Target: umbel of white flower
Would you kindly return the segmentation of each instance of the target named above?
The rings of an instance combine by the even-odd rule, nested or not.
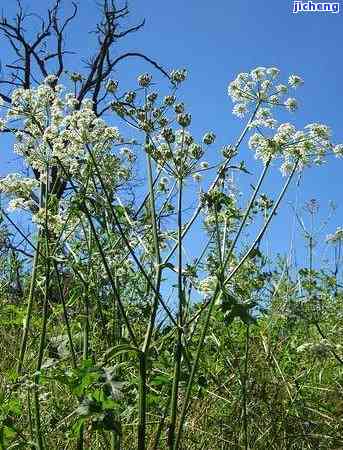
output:
[[[18,89],[13,92],[11,105],[7,113],[7,121],[14,119],[23,122],[22,130],[19,129],[16,135],[15,152],[23,157],[31,167],[43,173],[48,165],[62,164],[69,173],[76,173],[79,169],[79,160],[87,157],[86,145],[108,148],[119,141],[120,135],[117,128],[109,126],[101,119],[96,116],[92,108],[94,103],[89,99],[84,99],[79,109],[75,109],[78,105],[78,101],[73,94],[62,95],[63,87],[58,85],[52,87],[50,78],[36,89]]]
[[[263,104],[269,108],[276,106],[282,106],[293,112],[297,108],[297,101],[293,98],[284,98],[290,88],[295,88],[303,84],[303,80],[298,75],[291,75],[288,79],[288,85],[279,83],[280,70],[274,67],[269,68],[259,67],[254,69],[249,73],[241,73],[228,85],[228,93],[235,105],[233,109],[233,114],[242,117],[247,113],[251,105],[256,103]],[[260,117],[260,119],[270,119],[269,113],[266,117]],[[271,126],[268,123],[263,126]]]
[[[117,128],[110,126],[103,120],[97,117],[93,110],[93,103],[90,99],[86,99],[80,104],[72,93],[63,94],[64,88],[57,84],[57,78],[49,75],[43,84],[34,89],[16,89],[12,95],[12,101],[7,111],[6,117],[1,119],[0,127],[4,128],[6,124],[11,123],[11,129],[16,129],[14,149],[17,154],[22,156],[27,165],[36,170],[40,175],[40,180],[25,178],[17,174],[12,174],[0,180],[0,192],[7,194],[10,198],[9,209],[21,208],[33,212],[33,221],[41,225],[45,214],[38,201],[39,195],[38,190],[40,182],[46,183],[52,167],[56,169],[60,177],[64,179],[71,177],[78,182],[83,183],[87,176],[91,162],[89,151],[90,148],[103,170],[103,180],[110,189],[117,184],[126,180],[129,175],[129,166],[133,159],[127,155],[113,154],[113,146],[121,142],[121,137]],[[49,215],[49,224],[57,231],[63,224],[63,215],[68,216],[69,203],[68,207]],[[92,192],[96,189],[92,183],[87,183],[88,192]]]
[[[316,123],[311,123],[302,130],[297,130],[294,125],[287,123],[279,124],[273,115],[276,108],[283,108],[293,113],[298,107],[298,102],[294,97],[284,98],[290,89],[295,89],[303,84],[302,78],[295,74],[288,76],[288,84],[280,83],[280,71],[276,68],[257,67],[249,73],[241,73],[228,85],[228,93],[234,103],[233,114],[241,118],[245,116],[249,110],[253,113],[247,127],[258,130],[249,138],[249,146],[255,153],[255,157],[262,160],[264,164],[276,157],[281,158],[281,171],[285,175],[291,171],[296,163],[300,170],[313,164],[320,164],[324,162],[324,158],[328,151],[332,151],[337,157],[343,156],[343,144],[334,145],[331,141],[331,131],[327,125]],[[267,130],[262,132],[263,128],[276,130],[274,134],[270,134]]]
[[[336,230],[336,232],[332,234],[329,234],[326,239],[327,242],[333,244],[343,243],[343,229],[342,227],[338,227]]]

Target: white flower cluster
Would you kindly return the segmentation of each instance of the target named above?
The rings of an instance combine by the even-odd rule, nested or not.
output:
[[[39,207],[32,198],[32,194],[39,186],[39,182],[31,178],[24,177],[16,173],[7,175],[6,177],[0,179],[0,192],[4,193],[11,197],[15,197],[10,200],[8,207],[9,211],[12,211],[19,208],[24,210],[28,210]]]
[[[298,106],[297,100],[291,97],[286,99],[284,98],[290,88],[295,88],[303,84],[303,80],[297,75],[290,75],[288,81],[288,85],[276,83],[280,73],[280,70],[274,67],[269,68],[259,67],[254,69],[249,73],[241,73],[228,85],[228,93],[234,103],[233,114],[240,118],[245,116],[252,104],[264,105],[265,107],[258,112],[254,120],[251,124],[252,127],[263,126],[273,128],[276,126],[276,121],[272,118],[271,109],[277,105],[282,106],[291,111],[295,111]]]
[[[250,129],[255,128],[259,131],[250,137],[249,146],[255,153],[256,158],[260,159],[265,163],[276,156],[283,159],[281,170],[284,175],[288,173],[294,168],[296,162],[299,169],[309,166],[313,163],[320,164],[324,162],[324,157],[330,149],[337,156],[343,156],[343,145],[339,144],[335,145],[331,143],[330,129],[325,125],[317,123],[313,123],[306,126],[303,131],[299,131],[290,123],[279,124],[273,116],[273,108],[281,106],[292,112],[298,108],[298,102],[294,97],[284,98],[291,88],[295,89],[303,84],[302,78],[297,75],[290,75],[287,84],[280,84],[278,80],[280,72],[277,68],[258,67],[249,73],[241,73],[229,84],[228,93],[234,103],[233,114],[243,118],[253,104],[254,106],[254,114],[248,125]],[[263,127],[276,130],[274,136],[268,136],[259,129]]]
[[[290,172],[293,168],[296,161],[298,161],[299,169],[309,166],[313,163],[319,164],[324,162],[323,158],[332,146],[330,139],[331,131],[325,124],[313,123],[306,126],[303,131],[297,130],[294,125],[287,123],[283,123],[278,127],[273,137],[266,137],[259,133],[253,134],[249,140],[249,147],[255,151],[255,157],[262,160],[265,163],[275,157],[281,157],[283,160],[281,170],[284,175]]]
[[[0,179],[0,192],[11,194],[19,194],[25,197],[29,197],[33,191],[39,187],[39,182],[31,178],[24,177],[17,173],[12,173],[3,178]]]
[[[89,151],[91,150],[102,172],[102,179],[111,193],[130,177],[133,155],[129,152],[114,154],[112,147],[123,141],[117,129],[108,125],[93,112],[93,101],[86,99],[79,103],[73,94],[63,94],[63,88],[57,84],[57,77],[49,76],[44,83],[35,89],[18,89],[13,92],[12,101],[7,112],[6,121],[13,121],[16,127],[14,148],[16,153],[23,157],[26,163],[40,173],[40,180],[22,177],[18,174],[12,174],[0,180],[0,191],[10,196],[9,209],[31,210],[32,220],[39,226],[45,226],[45,209],[40,209],[38,203],[40,182],[47,183],[48,178],[51,184],[59,179],[64,180],[70,176],[77,182],[86,186],[86,194],[95,198],[97,194],[97,177],[93,178],[93,183],[86,182],[89,178],[89,173],[93,164]],[[48,211],[48,228],[57,235],[63,227],[64,233],[76,233],[79,221],[71,196],[66,203],[60,199],[57,210]]]
[[[6,120],[4,118],[0,118],[0,132],[4,131],[4,130],[6,126]]]
[[[34,215],[33,213],[32,219],[33,223],[36,223],[39,228],[45,228],[46,224],[49,231],[56,234],[60,233],[63,228],[66,225],[65,220],[60,214],[52,214],[49,210],[46,216],[46,212],[44,208],[40,208]]]
[[[137,79],[138,83],[141,87],[148,87],[150,84],[152,80],[152,76],[150,74],[147,73],[139,75]]]
[[[198,281],[195,286],[198,291],[204,294],[210,294],[214,292],[217,285],[217,281],[218,281],[217,277],[213,276],[210,276]]]
[[[93,110],[93,104],[91,100],[85,99],[80,106],[73,94],[62,95],[63,86],[55,85],[56,80],[50,75],[41,86],[35,89],[16,89],[13,93],[11,106],[7,113],[7,119],[20,120],[23,125],[23,129],[18,131],[16,135],[17,141],[15,145],[15,152],[23,157],[31,167],[42,172],[46,171],[47,165],[62,163],[70,173],[76,173],[79,169],[80,159],[85,159],[87,154],[86,145],[108,148],[121,138],[117,129],[109,126],[101,119],[96,116]]]
[[[326,239],[327,242],[334,244],[343,242],[343,228],[339,226],[334,234],[329,234]]]
[[[333,147],[333,152],[336,156],[337,157],[343,157],[343,144],[338,144]]]

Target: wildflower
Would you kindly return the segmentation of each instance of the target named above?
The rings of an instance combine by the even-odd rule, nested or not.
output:
[[[240,118],[243,118],[246,114],[248,110],[246,103],[239,103],[235,105],[232,111],[232,113],[236,116]]]
[[[106,90],[111,93],[115,93],[116,92],[118,88],[119,82],[115,80],[113,80],[109,79],[106,85]]]
[[[227,145],[222,148],[222,154],[225,159],[231,159],[237,152],[236,148],[232,145]]]
[[[86,98],[82,100],[82,107],[85,109],[91,110],[93,108],[94,104],[93,100],[89,98]]]
[[[192,143],[189,147],[189,155],[193,158],[198,160],[199,159],[203,156],[204,152],[203,148],[198,144],[194,143]]]
[[[136,92],[132,91],[128,91],[125,95],[124,97],[125,101],[125,102],[129,103],[133,103],[136,97]]]
[[[182,113],[177,116],[177,121],[179,124],[181,126],[185,128],[189,126],[191,122],[191,115],[187,113]]]
[[[44,83],[48,85],[54,85],[58,80],[59,79],[55,76],[57,75],[52,74],[50,75],[49,75],[44,79]]]
[[[75,94],[69,93],[65,95],[65,98],[66,106],[72,109],[75,109],[78,105],[79,102],[78,101],[74,95]]]
[[[309,135],[315,139],[327,141],[330,139],[331,132],[329,127],[325,125],[317,123],[311,123],[313,124],[309,124],[304,128],[309,130]]]
[[[279,76],[280,72],[281,71],[277,68],[275,67],[271,67],[266,70],[267,75],[272,77],[273,78],[277,78]]]
[[[169,95],[164,98],[164,102],[167,106],[171,106],[175,103],[176,99],[176,97],[172,95]]]
[[[278,105],[279,103],[279,99],[278,95],[271,95],[269,98],[269,102],[274,105]]]
[[[302,85],[304,83],[301,77],[298,76],[293,74],[293,75],[290,76],[288,80],[288,84],[292,87],[295,88]]]
[[[210,145],[214,143],[216,138],[215,134],[212,132],[207,132],[203,137],[203,143],[207,145]]]
[[[282,164],[280,168],[280,170],[283,176],[285,176],[289,175],[292,171],[294,167],[294,163],[293,162],[289,160],[285,160]]]
[[[159,95],[155,92],[151,92],[149,95],[148,93],[147,100],[152,103],[155,102],[158,96]]]
[[[335,230],[337,231],[333,234],[329,234],[326,239],[327,242],[330,243],[334,244],[339,242],[343,242],[343,228],[341,227],[339,227]]]
[[[200,173],[196,172],[197,173],[193,173],[193,179],[196,183],[200,183],[200,182],[202,179],[202,175]]]
[[[37,206],[33,200],[28,200],[21,197],[19,197],[9,201],[7,210],[9,211],[7,212],[12,212],[18,209],[29,211],[33,209],[31,208],[37,207]]]
[[[137,78],[138,84],[142,87],[148,87],[150,85],[152,78],[152,76],[150,74],[146,73],[141,75]]]
[[[333,153],[337,156],[335,157],[343,157],[343,145],[341,144],[336,144],[338,145],[334,145],[333,149]]]
[[[0,179],[0,192],[11,194],[18,195],[22,197],[28,198],[33,190],[39,187],[39,184],[37,180],[30,178],[23,177],[19,174],[15,173],[12,173],[3,178]]]
[[[170,74],[170,78],[173,83],[178,84],[182,82],[186,79],[187,73],[186,69],[181,69],[177,70],[173,70]]]
[[[177,103],[176,105],[175,103],[174,109],[175,113],[179,114],[183,113],[185,108],[184,109],[184,104],[182,103]]]
[[[266,68],[264,67],[257,67],[257,68],[251,71],[251,76],[253,80],[258,81],[262,80],[266,75]]]
[[[209,168],[209,163],[206,161],[202,161],[200,164],[200,168],[203,170],[205,170]]]
[[[83,81],[82,80],[82,77],[80,73],[76,72],[72,72],[70,75],[70,77],[71,81],[76,82],[74,83],[79,82]]]
[[[168,124],[169,123],[167,118],[165,117],[161,117],[160,119],[159,117],[158,124],[162,127],[166,127]]]
[[[296,99],[294,98],[288,98],[284,103],[285,108],[292,112],[296,110],[298,107],[298,103]]]
[[[188,146],[193,143],[193,138],[191,134],[186,130],[183,128],[178,130],[175,133],[175,139],[178,144],[182,145],[184,144]]]
[[[196,287],[197,290],[202,293],[208,294],[214,292],[215,289],[217,284],[217,278],[214,276],[210,276],[200,281],[199,282]]]
[[[172,129],[170,128],[166,128],[162,130],[161,134],[163,138],[164,138],[167,143],[173,143],[175,140],[175,134],[174,134]]]
[[[280,84],[275,87],[276,93],[281,94],[286,94],[288,92],[288,88],[287,86],[283,84]]]

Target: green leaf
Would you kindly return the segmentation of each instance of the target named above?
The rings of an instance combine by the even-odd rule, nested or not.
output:
[[[159,374],[152,378],[151,383],[151,384],[156,385],[158,386],[171,384],[171,380],[169,376],[164,374]]]
[[[247,302],[249,303],[241,304],[237,304],[233,305],[230,311],[226,314],[225,315],[225,320],[227,324],[229,324],[233,321],[235,317],[239,317],[246,325],[252,324],[256,322],[256,318],[255,318],[251,315],[250,310],[257,304],[254,302]]]
[[[129,344],[120,344],[118,345],[113,347],[106,351],[103,358],[103,361],[108,361],[119,354],[131,352],[136,352],[138,355],[141,351],[139,349]]]

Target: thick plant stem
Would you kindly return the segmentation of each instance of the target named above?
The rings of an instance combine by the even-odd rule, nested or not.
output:
[[[161,279],[160,253],[158,235],[158,231],[156,215],[155,201],[152,172],[151,159],[147,153],[147,166],[149,190],[153,237],[155,254],[155,265],[156,275],[154,296],[150,318],[142,349],[140,356],[140,375],[139,398],[139,417],[138,440],[138,449],[145,449],[146,421],[146,395],[147,391],[146,380],[147,375],[146,370],[147,361],[150,344],[155,324],[159,295]]]
[[[150,344],[155,322],[160,292],[161,274],[161,261],[159,244],[158,231],[157,218],[156,213],[155,198],[152,173],[151,161],[151,157],[147,153],[147,164],[148,180],[151,212],[152,228],[153,240],[154,242],[156,274],[153,304],[148,327],[144,342],[142,351],[145,353],[148,351]]]
[[[36,281],[38,264],[39,260],[40,238],[40,232],[38,234],[37,244],[34,257],[32,271],[29,294],[28,299],[28,304],[23,329],[23,333],[18,362],[17,371],[18,375],[21,375],[27,346],[27,342],[29,329],[32,313],[33,304],[35,287]]]
[[[146,396],[147,392],[146,379],[146,358],[144,353],[140,351],[139,356],[139,406],[138,404],[139,412],[138,433],[137,450],[145,450],[146,421]]]
[[[89,298],[88,289],[85,289],[84,296],[84,322],[83,329],[84,327],[83,346],[83,359],[85,360],[88,358],[89,354],[89,314],[90,310],[89,305]]]
[[[45,284],[44,289],[43,312],[43,319],[42,328],[40,336],[39,353],[38,352],[36,371],[34,382],[35,410],[37,445],[39,450],[43,450],[44,448],[40,417],[40,407],[38,387],[40,380],[40,372],[43,360],[46,341],[48,313],[48,305],[50,282],[50,244],[49,240],[48,217],[48,179],[46,185],[45,208],[45,227],[44,231],[45,243],[45,250],[44,254],[45,262]]]
[[[164,410],[162,418],[160,420],[154,439],[153,443],[151,447],[151,450],[158,450],[159,448],[160,443],[160,439],[163,429],[166,417],[168,413],[170,402],[170,397],[169,397]]]
[[[36,443],[38,450],[44,450],[43,439],[41,428],[40,408],[39,397],[38,387],[39,381],[39,374],[37,373],[34,378],[34,402],[35,406],[34,410],[35,414],[36,430]]]
[[[33,425],[32,419],[31,402],[30,390],[28,387],[27,392],[27,396],[28,414],[28,421],[29,425],[30,437],[33,442],[34,438]]]
[[[41,429],[40,412],[39,396],[38,387],[40,379],[40,372],[43,360],[45,346],[46,340],[47,324],[48,308],[48,292],[50,281],[50,268],[49,257],[46,263],[45,284],[44,300],[43,305],[43,320],[42,329],[41,333],[40,340],[39,352],[37,360],[37,365],[34,384],[35,384],[34,390],[35,402],[36,434],[37,432],[37,445],[39,450],[44,450],[43,442],[43,438]]]
[[[184,300],[183,297],[182,274],[182,179],[180,179],[179,184],[178,207],[178,322],[179,326],[177,330],[177,335],[175,357],[174,374],[171,397],[171,403],[170,422],[168,436],[168,445],[171,450],[174,444],[178,401],[179,383],[181,372],[182,344],[183,309],[183,304]]]
[[[248,450],[249,444],[248,428],[247,407],[247,383],[248,365],[249,351],[250,337],[250,333],[249,335],[250,329],[248,324],[246,327],[246,342],[245,353],[244,368],[242,388],[243,406],[243,416],[244,438],[244,450]]]
[[[53,260],[54,268],[57,278],[58,287],[60,300],[62,304],[63,311],[63,315],[67,331],[68,338],[72,359],[73,367],[76,368],[77,366],[77,362],[75,353],[75,349],[73,343],[71,330],[68,315],[67,309],[62,286],[61,279],[57,264],[55,260]]]

